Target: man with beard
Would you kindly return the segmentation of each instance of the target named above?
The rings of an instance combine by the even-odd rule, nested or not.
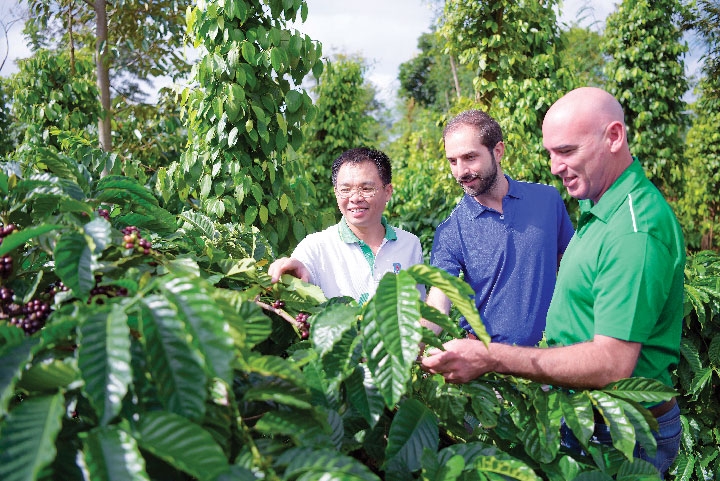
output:
[[[574,232],[568,213],[557,189],[551,186],[517,181],[502,173],[501,161],[505,150],[500,125],[491,117],[481,110],[470,110],[461,113],[449,121],[443,132],[446,156],[454,177],[466,193],[451,214],[436,230],[431,256],[431,264],[457,276],[462,273],[465,281],[475,290],[475,301],[482,320],[493,342],[531,346],[537,344],[542,337],[547,312],[553,292],[560,259]],[[446,314],[450,311],[450,301],[438,288],[431,288],[426,302]],[[471,339],[476,337],[465,319],[461,318],[460,323]],[[439,333],[437,325],[425,324]]]

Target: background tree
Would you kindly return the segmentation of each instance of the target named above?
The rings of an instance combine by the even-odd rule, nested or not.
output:
[[[406,62],[400,64],[398,78],[400,83],[399,96],[404,99],[413,99],[418,106],[426,108],[431,108],[440,112],[448,111],[457,98],[463,95],[470,95],[473,90],[472,82],[475,75],[475,69],[469,65],[459,65],[455,62],[451,63],[451,57],[443,51],[443,39],[434,31],[420,35],[417,46],[420,53]]]
[[[77,51],[73,60],[67,53],[40,49],[32,57],[18,61],[19,72],[10,79],[13,93],[12,105],[15,118],[24,130],[21,149],[26,151],[40,146],[61,150],[61,142],[57,135],[60,130],[89,139],[97,137],[97,120],[100,114],[94,72],[95,67],[91,55]],[[69,68],[71,62],[75,65]]]
[[[147,82],[151,76],[165,75],[176,79],[188,73],[190,66],[179,54],[184,41],[184,8],[190,2],[180,3],[174,0],[133,0],[111,3],[106,0],[87,2],[76,0],[28,0],[29,17],[24,29],[33,50],[43,47],[68,52],[71,71],[76,52],[89,49],[95,52],[97,86],[101,111],[98,122],[98,140],[104,151],[112,150],[113,105],[112,89],[116,96],[130,102],[136,102],[143,99],[137,84]],[[116,20],[109,25],[107,21],[108,16]]]
[[[575,81],[578,86],[593,86],[603,88],[606,83],[606,79],[603,70],[606,60],[603,55],[601,47],[602,35],[591,28],[583,27],[573,23],[567,30],[561,30],[562,47],[559,51],[561,65],[575,75]]]
[[[8,154],[14,150],[17,142],[18,133],[14,131],[10,99],[12,98],[8,94],[8,83],[4,78],[0,78],[0,158],[5,158]]]
[[[678,24],[683,8],[678,0],[663,0],[651,2],[647,0],[628,0],[621,3],[616,11],[608,17],[604,35],[603,50],[612,57],[604,67],[608,80],[607,89],[616,96],[624,107],[631,151],[639,158],[652,182],[673,200],[682,192],[683,140],[688,123],[683,97],[689,88],[685,77],[683,57],[688,48],[682,41]]]
[[[688,245],[691,249],[718,249],[717,234],[720,230],[720,200],[717,194],[720,190],[720,138],[717,127],[720,121],[720,33],[720,6],[715,2],[700,0],[687,11],[685,27],[696,34],[697,41],[705,51],[700,59],[702,76],[695,92],[697,99],[693,106],[692,124],[686,139],[686,153],[687,165],[684,173],[685,185],[685,194],[679,201],[681,215],[679,217],[682,222]]]
[[[366,79],[367,66],[361,57],[348,57],[340,55],[326,63],[324,70],[313,90],[316,112],[312,119],[303,127],[304,140],[298,151],[298,160],[300,168],[295,175],[306,175],[317,201],[318,214],[321,220],[321,227],[325,227],[336,222],[339,214],[331,180],[331,166],[335,158],[347,149],[360,146],[378,148],[385,137],[381,124],[377,119],[381,117],[382,107],[376,97],[375,87]]]
[[[314,111],[310,97],[302,88],[296,88],[311,71],[318,77],[322,72],[321,46],[298,31],[286,28],[287,23],[307,16],[307,5],[303,2],[241,0],[233,2],[210,1],[193,8],[188,15],[188,25],[195,46],[203,52],[194,73],[195,88],[183,89],[180,99],[187,110],[190,144],[180,161],[160,170],[158,176],[162,185],[159,189],[169,198],[175,196],[214,220],[252,226],[264,232],[274,248],[283,253],[317,227],[316,208],[307,196],[308,186],[297,181],[291,190],[284,165],[288,148],[298,149],[303,142],[302,125],[313,118]]]

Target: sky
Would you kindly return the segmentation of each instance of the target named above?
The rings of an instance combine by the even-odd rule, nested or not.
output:
[[[360,54],[369,63],[368,78],[376,86],[379,99],[390,106],[399,85],[397,79],[399,65],[411,59],[418,53],[417,42],[420,35],[431,30],[434,19],[432,1],[422,0],[307,0],[309,14],[306,22],[295,26],[298,30],[323,43],[323,56],[338,54]],[[559,20],[568,23],[578,20],[581,25],[601,29],[608,14],[614,10],[616,2],[605,0],[564,0]],[[28,57],[30,53],[22,37],[22,24],[18,22],[12,25],[8,33],[9,55],[0,73],[3,77],[17,71],[14,59]],[[0,20],[6,24],[11,18],[12,9],[17,7],[17,0],[0,0]],[[0,38],[0,62],[7,51],[4,38]]]

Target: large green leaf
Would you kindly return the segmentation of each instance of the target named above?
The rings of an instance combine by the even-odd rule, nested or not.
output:
[[[478,473],[496,473],[501,475],[506,479],[508,478],[519,481],[539,481],[542,479],[536,475],[532,468],[519,460],[507,459],[501,459],[496,457],[482,456],[474,460],[474,467]]]
[[[38,391],[53,392],[61,388],[65,388],[81,377],[78,369],[76,360],[71,357],[63,359],[48,359],[34,364],[25,371],[17,385],[19,388],[30,391]]]
[[[560,429],[562,413],[560,409],[558,392],[551,392],[546,395],[539,393],[531,400],[536,414],[526,425],[520,436],[525,451],[535,460],[542,463],[550,463],[557,455],[560,445]]]
[[[229,324],[231,329],[231,333],[236,342],[237,347],[249,349],[266,340],[272,334],[272,322],[270,318],[264,314],[262,310],[256,303],[249,301],[244,301],[240,295],[236,293],[231,293],[232,299],[225,297],[219,298],[217,295],[214,300],[221,310],[225,319]],[[224,297],[227,293],[221,293]]]
[[[357,331],[354,328],[347,331],[343,332],[342,337],[332,346],[332,350],[323,357],[321,361],[327,377],[331,380],[340,380],[344,379],[351,374],[360,361],[362,356],[362,349],[360,337],[357,335]]]
[[[112,242],[112,232],[110,223],[104,219],[100,218],[97,218],[84,225],[83,229],[86,235],[92,242],[93,252],[98,255]]]
[[[95,280],[92,270],[93,258],[91,250],[84,235],[77,232],[69,232],[61,235],[56,244],[54,251],[55,266],[57,275],[67,287],[71,289],[76,296],[81,299],[86,300],[95,284]]]
[[[621,398],[630,401],[649,403],[658,403],[669,399],[677,395],[676,389],[671,388],[656,380],[646,378],[634,377],[632,378],[622,379],[607,385],[602,390],[613,396]]]
[[[655,455],[657,444],[652,432],[653,430],[657,431],[658,427],[657,421],[649,411],[645,410],[637,403],[630,402],[619,399],[619,404],[625,414],[632,423],[635,431],[636,439],[651,457]]]
[[[40,341],[39,337],[25,338],[24,337],[15,340],[12,344],[5,345],[0,348],[0,376],[0,419],[5,414],[9,401],[15,393],[15,385],[26,364],[31,361],[33,349]],[[5,329],[12,329],[21,332],[21,330],[15,327],[8,327]]]
[[[262,416],[255,425],[255,429],[267,436],[282,435],[290,437],[296,445],[301,445],[319,448],[333,448],[334,444],[331,439],[331,429],[327,421],[327,417],[323,418],[319,415],[321,411],[310,410],[304,411],[269,411]]]
[[[176,217],[166,210],[160,207],[157,200],[147,188],[140,184],[134,179],[122,176],[107,176],[98,181],[96,199],[102,202],[123,206],[123,214],[117,217],[116,221],[124,224],[147,228],[159,233],[170,233],[176,231],[177,221]]]
[[[117,426],[107,426],[91,430],[84,439],[84,451],[85,463],[90,479],[100,481],[150,481],[145,469],[145,462],[139,450],[136,440],[127,432]]]
[[[582,445],[586,447],[589,440],[593,433],[594,427],[594,416],[592,402],[587,392],[585,391],[573,394],[567,394],[561,391],[559,398],[559,406],[563,416],[567,425]]]
[[[388,406],[393,406],[405,392],[410,376],[410,370],[419,352],[419,342],[421,338],[420,313],[419,309],[420,299],[415,279],[403,270],[396,274],[387,274],[381,279],[375,296],[365,305],[362,323],[363,347],[367,357],[367,364]]]
[[[63,394],[59,393],[52,396],[44,396],[25,399],[6,417],[0,429],[0,478],[4,481],[21,481],[34,480],[41,469],[53,461],[56,454],[55,441],[61,427],[61,421],[65,411]]]
[[[422,283],[428,286],[433,286],[442,290],[468,322],[480,340],[487,344],[490,342],[490,337],[487,333],[481,319],[476,306],[473,300],[474,292],[470,286],[462,280],[449,274],[445,271],[425,264],[418,264],[411,267],[406,271],[416,279],[418,283]]]
[[[215,227],[215,226],[211,219],[201,213],[192,211],[185,211],[180,214],[179,218],[187,223],[191,226],[200,231],[201,234],[209,239],[213,240],[219,238],[221,234]],[[187,230],[187,226],[183,226]]]
[[[150,295],[143,299],[146,308],[142,320],[145,337],[145,347],[149,360],[148,366],[163,403],[168,410],[191,419],[198,419],[203,417],[205,405],[207,378],[203,365],[202,356],[193,345],[185,324],[180,318],[177,312],[166,298],[158,295]]]
[[[333,304],[317,314],[313,318],[313,323],[310,338],[314,348],[316,349],[321,357],[326,355],[342,338],[344,333],[348,331],[355,324],[357,317],[357,309],[348,305],[340,304]]]
[[[367,467],[354,458],[340,454],[336,450],[324,449],[298,448],[284,451],[276,460],[276,465],[286,465],[284,479],[294,479],[306,481],[316,480],[333,481],[380,481],[379,477],[371,472]]]
[[[2,244],[0,244],[0,255],[4,255],[16,248],[22,246],[29,240],[55,230],[63,228],[61,225],[49,224],[43,224],[16,231],[4,238]]]
[[[636,440],[635,430],[632,423],[625,413],[621,404],[621,401],[601,391],[593,391],[591,395],[597,411],[603,418],[605,422],[609,427],[613,445],[617,449],[628,459],[632,459]]]
[[[85,318],[79,327],[78,350],[78,364],[85,382],[85,392],[95,409],[101,425],[106,425],[118,414],[132,378],[131,368],[130,335],[127,316],[122,307],[116,304],[109,311],[98,311]]]
[[[362,364],[356,367],[353,373],[345,382],[347,391],[348,403],[358,411],[371,427],[375,426],[383,413],[385,406],[382,395],[376,387],[371,374],[366,365]]]
[[[231,364],[234,356],[232,349],[233,343],[229,333],[229,327],[222,316],[218,315],[218,308],[200,279],[175,278],[162,283],[161,287],[168,297],[175,305],[189,328],[189,332],[198,344],[211,373],[228,383],[232,385],[232,373]]]
[[[148,413],[142,416],[137,426],[137,435],[139,447],[162,459],[172,466],[200,480],[213,480],[229,468],[228,462],[222,450],[208,432],[182,416],[172,413],[158,411]]]
[[[494,428],[497,424],[498,416],[500,412],[500,402],[495,391],[490,384],[481,382],[473,381],[462,386],[462,392],[470,398],[473,414],[484,428]]]
[[[412,471],[420,469],[423,450],[428,449],[437,451],[439,443],[439,434],[438,421],[433,413],[423,404],[419,401],[414,399],[407,399],[400,405],[393,419],[388,436],[388,442],[386,450],[386,463],[391,464],[398,463]]]

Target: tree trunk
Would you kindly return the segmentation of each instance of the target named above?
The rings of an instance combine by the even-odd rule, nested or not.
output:
[[[108,28],[106,6],[106,0],[95,0],[96,26],[96,54],[97,84],[100,96],[101,108],[101,113],[99,121],[99,140],[100,146],[104,151],[108,152],[112,149],[111,128],[111,120],[112,116],[111,107],[109,72]],[[107,166],[103,171],[103,175],[107,173]]]
[[[459,99],[461,96],[460,86],[458,77],[457,70],[453,55],[451,53],[449,57],[451,69],[455,86],[456,94]]]

